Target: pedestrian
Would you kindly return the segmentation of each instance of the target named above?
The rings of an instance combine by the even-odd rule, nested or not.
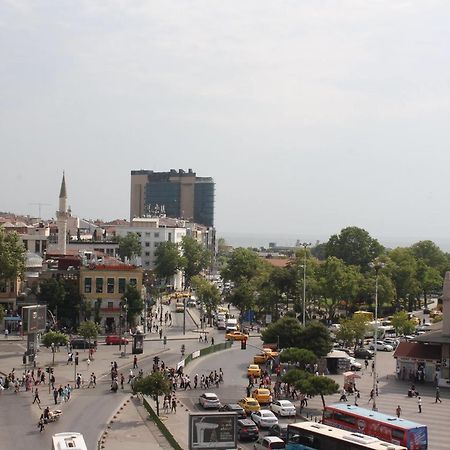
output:
[[[374,391],[373,388],[370,392],[370,394],[369,398],[368,403],[370,403],[370,401],[374,401]]]
[[[372,373],[373,374],[375,370],[375,363],[376,362],[372,361],[371,369]]]
[[[44,429],[44,424],[45,422],[43,414],[42,413],[38,422],[39,433],[40,431],[41,433]]]
[[[89,356],[86,362],[87,362],[87,369],[89,370],[91,360],[89,358]]]
[[[6,328],[5,327],[4,334],[5,339],[8,339],[9,330]]]
[[[133,365],[133,369],[139,368],[138,367],[137,360],[137,356],[135,355],[134,354]]]
[[[124,387],[124,378],[125,380],[123,373],[121,373],[120,376],[120,382],[121,388],[123,391]]]
[[[54,387],[53,392],[54,402],[56,406],[58,403],[58,399],[59,393],[57,389],[55,388]]]
[[[422,413],[422,403],[421,398],[419,395],[417,399],[418,408],[418,412],[421,413]]]
[[[440,392],[439,387],[436,387],[435,399],[435,403],[439,402],[442,403],[442,400],[440,398]]]
[[[176,403],[176,399],[174,398],[172,399],[171,408],[171,412],[175,413],[176,415],[176,407],[177,407]]]
[[[367,355],[364,362],[365,366],[366,371],[368,369],[369,361],[368,363],[368,358]]]
[[[33,405],[36,401],[38,405],[41,410],[40,402],[41,403],[38,391],[38,389],[36,386],[34,393],[34,399],[32,403]]]
[[[396,414],[398,418],[400,418],[402,410],[399,404],[396,409]]]
[[[160,328],[159,333],[160,341],[162,338],[163,331],[162,328]]]
[[[211,340],[211,344],[213,347],[214,343],[214,337],[212,337]]]

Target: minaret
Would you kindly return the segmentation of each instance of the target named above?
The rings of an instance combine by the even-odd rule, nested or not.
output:
[[[59,209],[56,213],[57,220],[58,234],[58,250],[59,254],[64,255],[66,254],[67,230],[67,220],[68,216],[67,207],[67,197],[65,181],[65,175],[63,171],[63,175],[59,197]]]

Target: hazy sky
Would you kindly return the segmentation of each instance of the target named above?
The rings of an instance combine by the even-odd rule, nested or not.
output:
[[[0,210],[37,215],[36,202],[51,204],[41,208],[44,219],[55,216],[62,171],[66,171],[68,198],[74,214],[87,218],[128,218],[131,169],[194,169],[199,176],[213,176],[216,183],[216,224],[218,231],[284,235],[322,239],[351,224],[362,227],[381,240],[446,239],[450,229],[448,207],[450,156],[450,3],[446,1],[358,0],[214,1],[90,0],[82,1],[0,0],[0,145],[1,151]]]

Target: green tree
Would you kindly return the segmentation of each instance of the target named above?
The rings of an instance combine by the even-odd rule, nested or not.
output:
[[[262,265],[262,260],[254,251],[243,248],[238,248],[233,250],[227,262],[226,266],[222,269],[221,274],[222,278],[227,281],[231,281],[236,284],[244,280],[250,281],[258,275]]]
[[[140,292],[135,285],[128,284],[125,292],[122,298],[122,307],[126,305],[127,311],[127,320],[130,325],[135,327],[136,321],[136,317],[140,315],[144,307],[144,301],[142,298]]]
[[[41,341],[44,346],[48,348],[52,347],[53,352],[52,353],[52,365],[54,365],[55,351],[55,347],[67,345],[68,341],[68,336],[63,333],[55,331],[49,331],[42,336]]]
[[[395,330],[397,335],[408,335],[414,332],[416,326],[414,322],[409,319],[408,313],[404,311],[400,311],[393,315],[391,323]]]
[[[96,340],[100,331],[100,327],[94,322],[89,320],[90,321],[85,321],[80,324],[78,330],[79,335],[88,340],[89,342],[89,346],[90,348],[91,340]]]
[[[0,227],[0,281],[5,281],[14,280],[18,277],[22,277],[25,270],[25,248],[17,233],[10,233],[5,231],[4,228]]]
[[[328,328],[320,322],[316,321],[311,321],[301,330],[299,342],[297,346],[311,351],[319,358],[326,356],[332,348],[332,340]]]
[[[324,395],[331,395],[337,393],[339,389],[339,385],[332,379],[325,376],[318,376],[309,374],[305,372],[305,376],[301,379],[295,383],[295,387],[299,390],[304,394],[313,396],[320,395],[322,400],[323,407],[325,408],[325,404]]]
[[[354,226],[342,229],[339,235],[332,235],[326,245],[326,253],[327,257],[333,256],[342,260],[347,264],[352,265],[359,266],[363,272],[369,270],[369,264],[384,252],[384,248],[376,239],[372,238],[366,230]]]
[[[174,275],[175,275],[177,271],[181,269],[183,265],[183,259],[180,254],[180,250],[177,244],[170,241],[166,241],[168,242],[163,242],[156,248],[155,253],[155,273],[159,279],[164,280],[166,285],[168,284],[168,279]]]
[[[264,343],[278,343],[278,348],[300,347],[299,346],[303,329],[299,321],[294,317],[288,316],[284,316],[277,321],[269,325],[262,333],[261,337]]]
[[[296,383],[305,378],[305,376],[306,376],[304,371],[299,369],[291,369],[282,375],[282,382],[288,384],[289,386],[296,385]]]
[[[49,310],[50,310],[58,319],[63,312],[65,306],[66,292],[63,281],[56,278],[50,278],[42,281],[40,285],[40,291],[38,294],[38,298],[40,302],[46,303]]]
[[[130,259],[134,256],[140,255],[142,250],[141,245],[140,238],[137,233],[129,233],[124,237],[118,236],[115,238],[119,245],[119,256],[123,262],[126,258]]]
[[[102,298],[98,298],[95,302],[94,307],[94,319],[95,323],[100,324],[101,320],[100,311],[102,302]]]
[[[206,309],[206,310],[210,325],[211,325],[212,311],[216,309],[220,302],[221,298],[220,293],[216,285],[210,282],[202,277],[198,275],[192,278],[191,282],[192,286],[195,290],[197,297],[200,302]]]
[[[156,371],[147,376],[139,379],[134,383],[132,387],[134,393],[139,393],[150,396],[155,400],[156,404],[157,411],[156,411],[159,416],[159,398],[160,396],[169,394],[171,391],[171,384],[162,372]]]
[[[211,261],[211,254],[205,247],[190,236],[184,236],[181,244],[183,256],[183,266],[185,278],[185,286],[190,287],[192,277],[199,274],[208,267]]]
[[[0,305],[0,323],[2,323],[4,319],[5,315],[5,311],[3,305]]]
[[[449,262],[445,254],[436,244],[429,240],[425,240],[416,243],[411,246],[411,250],[417,260],[421,260],[428,266],[435,269],[443,276],[450,267]]]
[[[241,314],[246,311],[254,309],[256,302],[256,295],[257,293],[255,283],[245,280],[244,280],[233,288],[232,292],[228,297],[228,301],[234,305],[239,310]]]
[[[294,348],[288,348],[284,349],[280,356],[280,361],[284,363],[288,363],[295,364],[300,369],[304,370],[307,364],[315,364],[318,358],[317,358],[316,354],[309,350],[301,348],[297,348],[293,347]]]
[[[352,346],[356,349],[357,344],[364,339],[366,330],[368,325],[368,320],[363,317],[354,317],[350,319],[345,319],[341,320],[339,329],[335,333],[337,341],[343,342],[344,346]]]

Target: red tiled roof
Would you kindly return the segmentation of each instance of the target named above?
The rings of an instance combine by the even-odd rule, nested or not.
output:
[[[291,260],[287,258],[275,258],[269,257],[271,258],[263,258],[266,262],[275,267],[280,267],[282,268],[288,266],[291,262]]]
[[[441,360],[441,345],[431,345],[419,343],[411,342],[400,342],[394,353],[394,358],[400,357],[405,358],[417,359],[424,360]]]

